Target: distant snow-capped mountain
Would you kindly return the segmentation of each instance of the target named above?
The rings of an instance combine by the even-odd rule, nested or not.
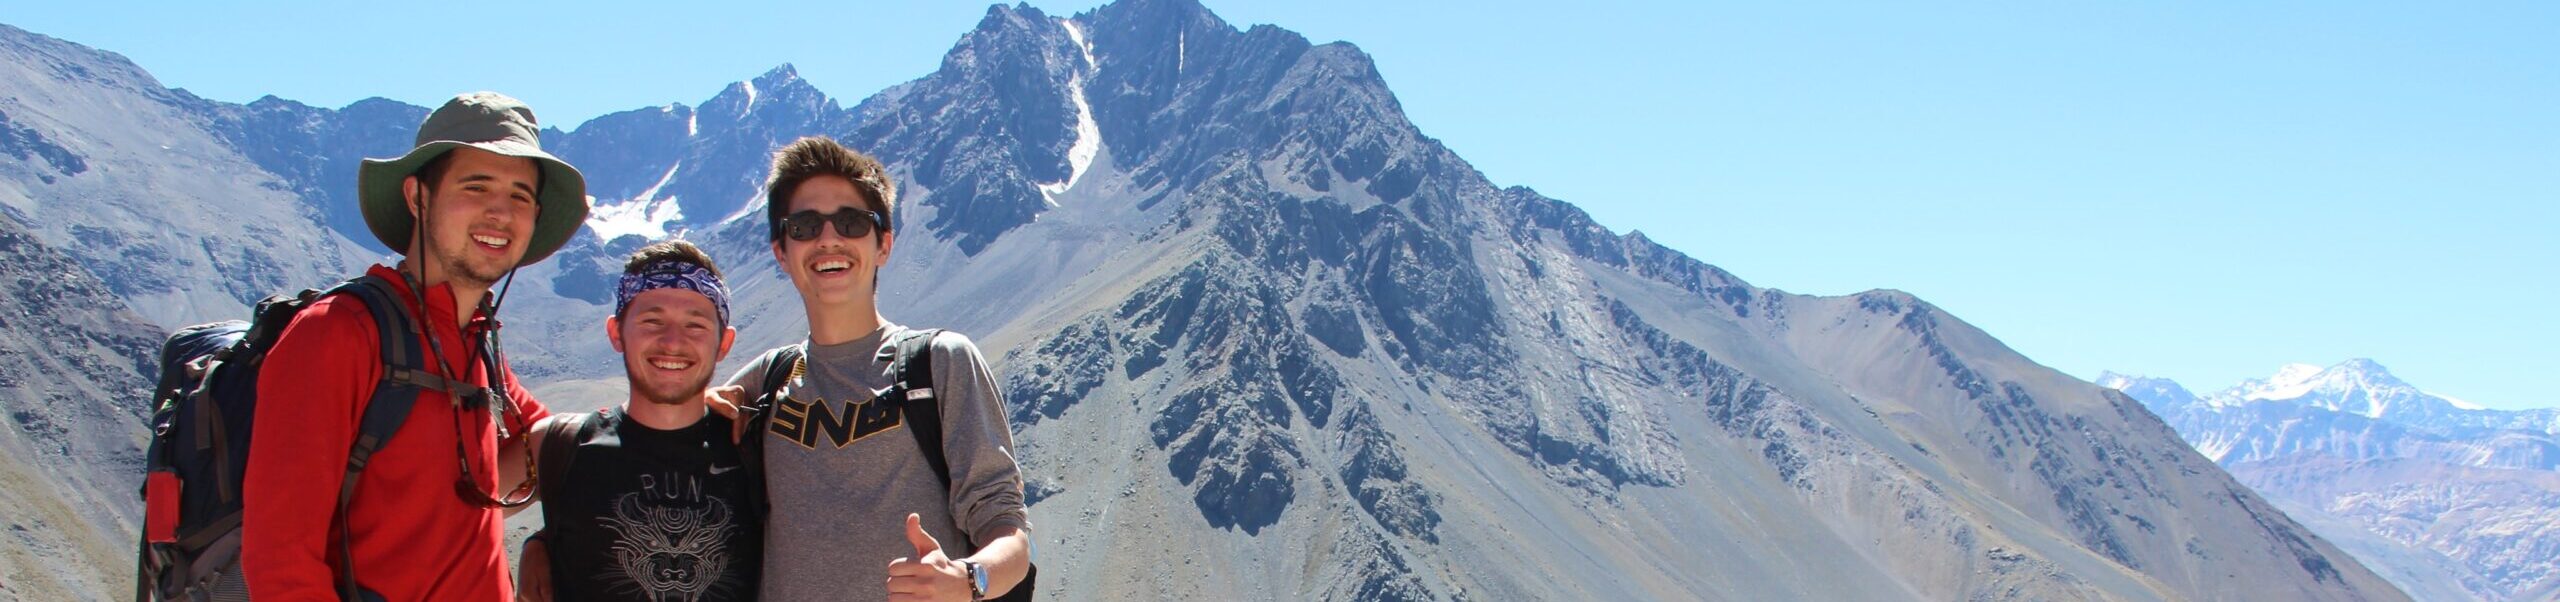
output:
[[[2446,395],[2432,393],[2399,378],[2372,359],[2356,358],[2325,367],[2300,363],[2285,365],[2269,377],[2249,379],[2201,398],[2169,379],[2102,372],[2097,383],[2126,392],[2169,419],[2176,412],[2203,410],[2208,414],[2235,411],[2284,414],[2297,410],[2312,409],[2353,416],[2453,438],[2493,438],[2497,431],[2522,431],[2560,437],[2560,407],[2525,410],[2497,410]]]
[[[2354,359],[2326,367],[2297,363],[2200,398],[2172,380],[2103,372],[2096,382],[2141,401],[2200,452],[2419,599],[2535,600],[2536,584],[2560,579],[2560,436],[2555,436],[2554,410],[2497,411],[2425,390],[2401,380],[2372,359]]]
[[[2325,368],[2309,364],[2289,364],[2270,377],[2248,380],[2205,399],[2206,403],[2221,407],[2236,406],[2258,401],[2287,402],[2373,418],[2425,423],[2468,412],[2491,412],[2482,406],[2426,392],[2395,377],[2386,368],[2370,359],[2356,358]]]

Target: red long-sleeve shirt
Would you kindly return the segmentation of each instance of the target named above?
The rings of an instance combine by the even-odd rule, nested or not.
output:
[[[332,527],[347,460],[366,404],[383,374],[377,328],[361,300],[344,294],[316,301],[290,324],[264,360],[243,501],[242,569],[252,595],[262,602],[338,599],[336,535]],[[466,503],[454,489],[461,471],[455,455],[458,436],[468,453],[477,487],[485,493],[497,490],[497,448],[490,412],[471,405],[458,411],[442,392],[424,391],[400,430],[384,444],[361,474],[346,515],[358,584],[391,600],[471,600],[501,602],[514,598],[502,541],[502,512]],[[446,285],[429,286],[419,318],[439,341],[447,365],[485,387],[487,376],[457,321],[453,298]],[[507,427],[510,435],[523,433],[548,411],[514,380],[510,369],[507,393],[521,408]],[[390,281],[409,300],[406,285],[396,271],[377,265],[369,271]],[[474,316],[471,331],[487,328],[488,321]],[[427,371],[443,376],[443,368],[429,360]]]

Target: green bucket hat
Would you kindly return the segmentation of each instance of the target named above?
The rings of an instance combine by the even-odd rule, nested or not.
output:
[[[531,240],[518,267],[535,264],[553,254],[574,235],[590,211],[581,174],[574,168],[539,148],[538,125],[530,108],[517,99],[493,92],[476,92],[456,96],[428,116],[416,135],[414,150],[396,159],[364,159],[358,173],[359,201],[365,221],[377,239],[397,253],[407,250],[416,225],[402,194],[402,182],[429,161],[458,147],[467,146],[500,155],[532,159],[541,167],[537,217]]]

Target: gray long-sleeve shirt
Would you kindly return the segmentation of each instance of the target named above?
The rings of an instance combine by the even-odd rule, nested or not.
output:
[[[766,527],[761,596],[768,601],[885,599],[886,565],[894,558],[916,556],[905,535],[904,517],[912,511],[952,558],[964,557],[975,551],[963,533],[983,542],[1001,527],[1028,528],[1020,477],[997,383],[974,344],[966,336],[948,332],[936,336],[931,346],[934,388],[941,411],[944,450],[953,482],[946,492],[893,403],[872,403],[874,393],[894,383],[890,362],[876,359],[883,346],[907,328],[892,324],[863,339],[836,345],[806,345],[805,371],[783,389],[791,395],[777,402],[763,441],[771,510]],[[760,396],[763,376],[774,355],[768,352],[732,375],[729,384],[745,387],[750,399]]]

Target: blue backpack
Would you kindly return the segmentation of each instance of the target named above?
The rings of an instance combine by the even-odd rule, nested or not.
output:
[[[242,499],[262,361],[293,318],[314,301],[332,295],[351,295],[368,309],[380,334],[384,378],[375,385],[350,453],[339,497],[339,516],[343,517],[365,463],[399,430],[422,390],[453,391],[475,398],[489,394],[485,389],[432,375],[426,370],[417,321],[391,282],[370,274],[331,287],[269,297],[257,304],[249,321],[231,320],[187,327],[172,333],[162,349],[146,463],[144,532],[138,553],[136,600],[248,600],[247,588],[239,570]],[[367,599],[356,587],[343,520],[336,527],[340,589],[345,600]]]

